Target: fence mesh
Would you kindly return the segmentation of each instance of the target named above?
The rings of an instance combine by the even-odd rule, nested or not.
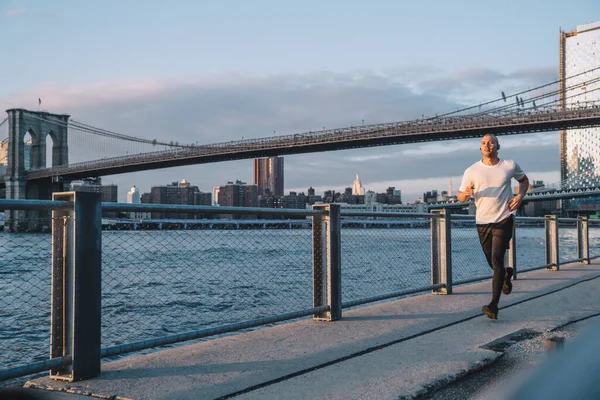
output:
[[[566,221],[561,221],[559,218],[559,262],[564,263],[570,261],[578,260],[578,235],[576,222]]]
[[[133,342],[145,339],[223,325],[261,317],[309,309],[313,306],[313,235],[311,220],[295,223],[265,220],[260,222],[222,221],[212,227],[210,221],[195,224],[193,230],[117,230],[103,231],[102,268],[102,347]],[[342,220],[341,244],[343,302],[431,285],[431,229],[429,219],[349,220]],[[10,233],[5,231],[0,234],[0,369],[47,359],[50,345],[51,235],[44,233]],[[451,227],[454,282],[491,277],[492,273],[481,250],[474,222],[454,220]],[[517,220],[517,266],[522,270],[545,265],[545,236],[543,220]],[[577,233],[574,224],[559,226],[561,261],[577,258]],[[600,256],[600,221],[589,220],[590,257]],[[48,219],[28,219],[27,225],[43,227]],[[316,290],[321,291],[324,283],[318,281]],[[324,256],[318,247],[316,258]]]
[[[430,285],[431,281],[431,253],[430,222],[428,218],[417,220],[384,220],[342,221],[341,243],[342,287],[342,301],[350,301],[393,292]]]
[[[479,278],[484,279],[492,276],[493,271],[488,264],[481,246],[476,228],[475,221],[461,220],[452,221],[451,230],[452,260],[452,267],[453,281],[457,282]]]
[[[47,233],[11,233],[3,230],[0,234],[0,369],[21,365],[49,358],[50,338],[51,257],[51,235]],[[19,222],[24,222],[26,226],[36,226],[49,223],[47,219],[33,218],[21,218]],[[10,226],[13,221],[9,219],[4,221],[6,227]]]
[[[193,230],[115,231],[103,231],[102,272],[102,347],[227,324],[260,317],[312,308],[312,232],[307,222],[301,229],[263,229],[256,226],[239,225],[233,222],[205,229]],[[270,222],[266,221],[265,226],[269,228]]]
[[[589,229],[589,251],[590,257],[600,257],[600,220],[590,219],[588,225]]]
[[[516,240],[516,257],[517,271],[522,270],[540,267],[546,264],[545,231],[543,218],[538,221],[534,220],[522,220],[516,219],[516,228],[515,232]]]

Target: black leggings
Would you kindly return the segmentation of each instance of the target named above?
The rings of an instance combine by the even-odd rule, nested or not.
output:
[[[511,215],[498,223],[482,224],[477,224],[477,230],[482,248],[488,263],[493,270],[492,291],[492,302],[498,303],[504,282],[505,276],[504,259],[506,250],[509,248],[510,241],[512,237],[514,220],[512,213]]]

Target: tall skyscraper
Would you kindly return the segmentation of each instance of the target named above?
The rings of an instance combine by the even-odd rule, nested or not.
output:
[[[356,172],[356,177],[354,181],[353,182],[352,191],[352,195],[356,196],[365,195],[365,188],[363,187],[359,178],[359,174],[357,173]]]
[[[254,184],[257,185],[259,196],[264,196],[268,191],[272,195],[279,196],[283,196],[284,190],[284,157],[269,157],[269,158],[254,159]]]
[[[130,190],[127,194],[127,203],[136,204],[140,204],[140,193],[136,186],[134,185],[133,185]]]
[[[561,81],[560,94],[560,105],[564,107],[572,107],[578,104],[585,105],[586,101],[600,101],[600,82],[590,83],[590,79],[600,79],[600,70],[582,74],[600,65],[600,22],[577,26],[575,30],[568,32],[560,32],[559,63],[559,76]],[[584,128],[564,130],[560,132],[560,159],[561,185],[565,188],[600,186],[600,128]]]
[[[219,205],[219,198],[220,190],[220,186],[216,186],[213,188],[212,205],[214,206]]]

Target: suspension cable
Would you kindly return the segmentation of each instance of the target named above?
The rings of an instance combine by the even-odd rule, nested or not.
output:
[[[387,127],[437,120],[453,116],[468,111],[504,101],[509,98],[515,97],[516,102],[486,109],[476,113],[459,115],[465,118],[476,118],[488,115],[498,115],[517,110],[535,110],[539,107],[548,107],[559,102],[560,98],[551,98],[598,82],[600,77],[577,83],[572,84],[563,89],[559,88],[551,91],[539,94],[526,100],[518,97],[528,93],[532,93],[541,89],[599,70],[600,66],[592,69],[561,79],[526,90],[504,96],[500,98],[476,105],[432,117],[408,121],[372,125],[367,126],[368,130],[375,130]],[[196,148],[196,145],[182,145],[141,138],[118,133],[104,129],[96,128],[90,125],[76,121],[71,120],[67,122],[59,121],[50,121],[56,125],[77,130],[106,138],[110,138],[145,144],[158,145],[177,149]],[[274,138],[261,138],[210,144],[209,147],[235,143],[239,144],[278,139],[300,135],[318,136],[331,130],[324,130],[306,133],[285,135]],[[597,90],[593,89],[566,97],[563,99],[572,99]],[[36,119],[51,122],[35,115],[30,116]],[[536,100],[545,102],[535,105]],[[525,104],[531,104],[532,107],[525,108]],[[7,117],[0,125],[4,124],[8,119]],[[348,128],[341,128],[334,131],[339,131]],[[551,101],[543,101],[547,99]]]

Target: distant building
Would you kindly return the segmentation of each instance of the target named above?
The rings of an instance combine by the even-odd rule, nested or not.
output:
[[[132,204],[141,204],[142,197],[137,187],[133,185],[130,190],[127,194],[127,203]],[[134,219],[142,220],[143,219],[151,219],[151,212],[143,212],[137,211],[129,213],[129,218]],[[143,195],[148,195],[148,200],[150,196],[148,192]]]
[[[311,187],[307,189],[307,203],[310,205],[323,202],[323,199],[321,195],[316,195],[315,193],[315,189]]]
[[[526,202],[519,208],[519,215],[530,217],[538,217],[555,213],[560,207],[558,199],[545,201]],[[543,191],[549,191],[543,181],[532,181],[528,190],[529,193]],[[518,187],[515,187],[513,192],[518,193]]]
[[[192,186],[186,179],[179,182],[173,182],[169,185],[161,186],[155,186],[151,188],[150,199],[152,204],[166,204],[189,205],[210,205],[211,199],[208,200],[208,204],[197,204],[197,202],[206,202],[207,196],[203,195],[195,195],[200,192],[197,186]],[[179,212],[175,213],[170,213],[152,212],[152,219],[199,219],[204,218],[204,214],[199,214],[183,213]],[[210,197],[210,192],[206,194]]]
[[[8,141],[2,141],[0,144],[0,175],[5,175],[8,163]],[[24,164],[25,170],[31,170],[31,160],[32,142],[33,141],[29,140],[25,142],[24,149]]]
[[[134,185],[133,185],[130,190],[127,194],[127,203],[132,204],[140,204],[141,196],[140,198],[140,193],[136,186]]]
[[[87,178],[85,179],[72,181],[70,185],[70,191],[80,191],[100,193],[102,202],[117,202],[118,194],[118,189],[117,185],[109,185],[103,186],[101,182],[101,178]],[[109,218],[114,218],[118,216],[118,212],[113,212],[103,211],[102,216]]]
[[[141,197],[141,203],[144,204],[151,204],[151,193],[145,192],[147,193],[143,193]]]
[[[219,187],[219,205],[226,207],[258,207],[258,190],[257,185],[250,185],[237,179],[235,182],[231,181],[225,185]],[[256,218],[256,215],[251,215],[241,216],[228,214],[226,215],[222,215],[223,218],[232,218],[241,219]]]
[[[112,202],[116,203],[118,200],[118,186],[114,184],[109,184],[111,185],[101,185],[102,201],[105,202]]]
[[[306,207],[307,201],[307,197],[304,193],[300,193],[299,195],[295,192],[291,191],[288,195],[282,196],[279,200],[279,208],[303,209],[307,208]]]
[[[396,187],[389,187],[386,189],[385,198],[385,204],[402,204],[402,200],[401,191],[394,188]]]
[[[423,194],[423,202],[426,203],[430,203],[437,202],[438,200],[438,194],[437,190],[431,190],[433,191],[429,191]]]
[[[352,191],[352,195],[357,196],[364,196],[365,192],[365,188],[363,187],[359,178],[359,174],[357,173],[356,172],[356,177],[354,181],[353,182]]]
[[[600,70],[584,73],[597,67],[600,63],[600,22],[576,26],[575,30],[568,32],[560,32],[559,65],[559,77],[563,83],[561,87],[560,96],[561,104],[571,107],[590,101],[600,101],[600,81]],[[572,188],[600,186],[600,128],[571,129],[560,131],[560,150],[561,182],[562,188]]]
[[[559,97],[560,104],[570,108],[576,107],[580,104],[584,105],[588,102],[600,100],[600,70],[596,69],[600,62],[600,22],[596,22],[578,26],[575,30],[567,32],[560,32],[559,63],[559,78],[561,82]],[[560,158],[561,186],[565,189],[600,186],[600,128],[569,129],[560,131]],[[563,212],[573,216],[579,214],[579,210],[586,213],[600,203],[600,198],[582,198],[562,202]],[[594,69],[594,71],[585,73],[585,72]]]
[[[219,205],[219,198],[220,190],[220,186],[217,186],[213,188],[213,190],[212,205],[214,206]]]
[[[269,194],[276,196],[283,196],[284,192],[284,157],[270,157],[268,158],[260,158],[254,160],[254,183],[257,187],[258,196]]]
[[[250,185],[237,179],[235,182],[231,181],[225,185],[219,187],[219,206],[240,207],[257,207],[258,204],[257,185]]]
[[[203,192],[199,191],[194,193],[194,205],[212,206],[212,194],[208,192]]]

